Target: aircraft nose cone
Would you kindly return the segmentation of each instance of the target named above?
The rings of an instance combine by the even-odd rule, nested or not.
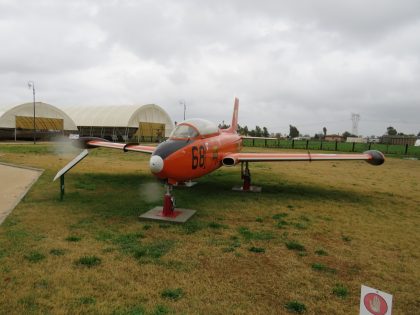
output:
[[[162,158],[158,155],[154,155],[150,158],[149,165],[151,172],[156,174],[160,172],[163,168],[164,166],[164,162]]]

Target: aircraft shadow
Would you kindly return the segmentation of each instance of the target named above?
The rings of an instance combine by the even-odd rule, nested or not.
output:
[[[264,182],[260,183],[256,182],[255,185],[262,187],[262,193],[250,193],[250,195],[265,196],[268,198],[285,199],[294,199],[325,200],[340,201],[356,203],[365,202],[367,203],[372,201],[372,197],[368,195],[348,190],[333,188],[317,185],[310,185],[302,183],[293,183],[289,182],[275,183],[268,183]],[[220,198],[221,193],[237,194],[241,195],[241,193],[231,191],[233,186],[241,186],[242,183],[238,180],[234,181],[225,181],[222,183],[213,179],[211,180],[201,180],[195,188],[210,197]]]
[[[207,176],[197,180],[198,184],[190,188],[184,187],[176,187],[174,190],[174,195],[181,200],[198,201],[203,199],[238,198],[248,198],[253,199],[264,198],[276,200],[327,200],[340,202],[362,203],[372,203],[372,197],[368,195],[348,190],[327,187],[319,185],[310,185],[302,183],[285,182],[277,183],[272,183],[262,182],[260,186],[263,188],[262,193],[248,193],[246,194],[232,191],[232,186],[241,186],[241,180],[230,178],[224,178],[217,176]],[[93,189],[98,196],[98,190],[106,190],[106,197],[110,200],[113,198],[121,198],[122,190],[126,196],[136,199],[138,203],[153,204],[160,204],[164,194],[163,183],[146,174],[118,174],[96,173],[86,173],[84,174],[73,175],[73,179],[70,179],[66,182],[74,181],[73,185],[77,188],[80,188],[77,195],[91,194]],[[143,193],[140,191],[144,188],[143,184],[153,184],[156,188],[150,193],[155,195],[152,201],[148,200],[147,191]]]

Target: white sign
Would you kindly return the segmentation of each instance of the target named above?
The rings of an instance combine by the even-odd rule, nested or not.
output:
[[[79,134],[69,134],[69,139],[71,140],[75,140],[79,139]]]
[[[392,315],[392,295],[363,285],[361,287],[360,311],[360,315]]]
[[[53,180],[54,181],[58,178],[66,173],[83,159],[89,154],[88,150],[86,149],[83,151],[76,157],[71,161],[62,169],[58,172]]]

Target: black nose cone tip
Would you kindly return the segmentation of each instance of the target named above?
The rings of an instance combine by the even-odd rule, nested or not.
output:
[[[371,156],[371,159],[367,160],[368,163],[374,165],[380,165],[384,163],[385,159],[384,155],[379,151],[375,150],[368,150],[370,151],[365,151],[364,154],[367,154]]]

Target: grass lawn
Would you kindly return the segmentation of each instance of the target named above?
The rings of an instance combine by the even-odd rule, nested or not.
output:
[[[50,144],[30,144],[12,145],[0,144],[0,161],[46,169],[43,175],[0,227],[0,314],[295,314],[358,314],[360,285],[364,284],[394,294],[394,314],[416,314],[420,308],[420,161],[388,158],[383,166],[375,167],[364,162],[262,163],[251,164],[253,183],[263,187],[262,194],[244,194],[231,191],[232,186],[240,184],[240,167],[223,168],[199,180],[199,184],[191,188],[174,189],[177,206],[199,210],[186,225],[177,225],[138,221],[138,215],[161,203],[163,189],[148,171],[148,155],[104,149],[93,149],[90,155],[66,175],[66,193],[64,201],[59,201],[59,182],[52,182],[55,173],[77,154]],[[245,148],[250,152],[285,151],[280,149]]]

